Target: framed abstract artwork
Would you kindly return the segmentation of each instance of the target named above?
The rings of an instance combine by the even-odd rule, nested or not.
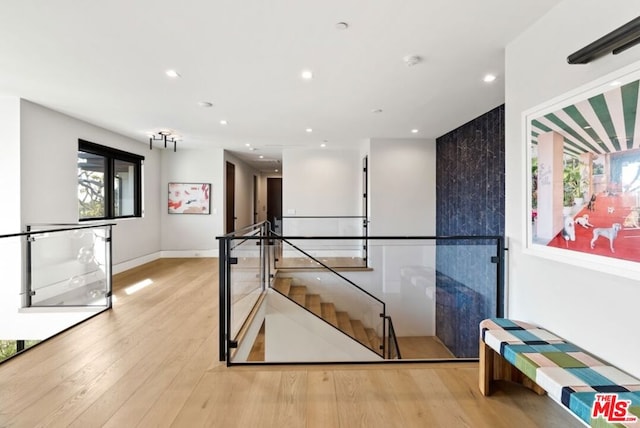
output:
[[[168,183],[168,214],[210,214],[211,210],[211,183]]]

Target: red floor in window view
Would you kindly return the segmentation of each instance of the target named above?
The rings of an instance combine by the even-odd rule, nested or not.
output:
[[[549,246],[632,261],[640,261],[640,210],[637,206],[635,194],[620,194],[614,195],[598,194],[591,210],[586,204],[574,217],[575,223],[575,241],[568,241],[564,239],[561,232],[548,243]],[[620,230],[615,233],[613,229],[615,223],[619,224]],[[611,250],[609,236],[613,237],[612,241],[613,251]],[[590,244],[596,235],[593,250]],[[588,218],[588,225],[584,220],[586,214]],[[585,223],[585,227],[579,223]]]

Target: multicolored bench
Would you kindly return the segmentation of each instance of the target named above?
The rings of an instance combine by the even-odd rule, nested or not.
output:
[[[484,396],[490,395],[493,381],[498,380],[507,380],[521,383],[540,394],[546,393],[552,398],[566,407],[585,423],[593,427],[640,427],[640,381],[616,368],[595,358],[580,348],[534,325],[523,322],[499,318],[483,320],[480,324],[480,370],[479,387]]]

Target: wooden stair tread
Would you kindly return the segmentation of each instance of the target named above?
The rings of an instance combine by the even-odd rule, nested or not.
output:
[[[350,318],[346,312],[336,312],[338,322],[338,326],[341,330],[347,334],[352,337],[356,337],[352,327]]]
[[[277,277],[274,282],[274,288],[281,293],[286,296],[288,296],[290,291],[292,280],[292,278]]]
[[[291,285],[290,290],[288,296],[297,303],[302,306],[305,306],[306,300],[307,290],[307,286]]]
[[[356,340],[357,340],[363,344],[368,347],[370,346],[369,340],[363,324],[360,320],[351,320],[351,324],[353,329]]]
[[[338,327],[338,321],[334,304],[330,303],[322,302],[321,305],[321,317],[334,326]]]
[[[381,351],[380,347],[381,343],[381,340],[374,329],[370,328],[366,328],[365,331],[366,331],[370,346],[375,352],[379,352]]]
[[[305,307],[318,316],[322,318],[321,300],[320,295],[316,294],[307,294],[306,297]]]

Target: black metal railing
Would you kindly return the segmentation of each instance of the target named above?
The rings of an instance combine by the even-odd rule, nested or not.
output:
[[[262,293],[282,279],[296,288],[291,299],[312,313],[309,301],[302,301],[298,289],[305,287],[307,296],[318,296],[322,304],[322,316],[325,320],[324,305],[334,305],[339,312],[351,312],[351,325],[363,325],[369,335],[373,329],[379,339],[379,354],[382,360],[475,360],[478,356],[478,323],[482,319],[501,315],[503,311],[504,239],[499,236],[368,237],[369,266],[358,268],[337,268],[312,254],[313,241],[347,241],[362,238],[351,236],[282,236],[274,234],[266,223],[254,226],[242,232],[219,237],[220,251],[221,326],[220,360],[232,364],[244,362],[246,351],[231,359],[229,350],[239,346],[232,324],[240,325],[246,322],[238,307],[230,297],[238,294],[238,290],[258,290]],[[296,314],[274,299],[257,319],[263,326],[267,343],[272,340],[286,350],[281,352],[266,352],[263,361],[267,363],[344,362],[372,361],[366,355],[355,352],[353,358],[325,350],[351,346],[342,342],[329,343],[333,338],[330,333],[311,338],[323,329],[308,318]],[[242,277],[250,266],[264,267],[264,275],[248,275],[260,279],[249,288]],[[249,254],[235,251],[239,242],[262,251]],[[286,264],[287,259],[295,259],[299,266],[283,268]],[[320,348],[320,357],[304,354]],[[285,321],[291,326],[291,333],[282,329]],[[245,258],[245,271],[234,267],[242,263]],[[249,348],[256,334],[248,335]],[[284,336],[291,336],[292,343],[285,343]],[[257,257],[265,261],[246,262]],[[348,333],[355,338],[357,333]]]
[[[393,322],[390,316],[386,316],[385,321],[387,324],[386,329],[388,329],[389,333],[387,337],[387,342],[385,348],[386,352],[385,355],[385,359],[389,360],[398,359],[402,359],[397,337],[395,330],[393,326]]]

